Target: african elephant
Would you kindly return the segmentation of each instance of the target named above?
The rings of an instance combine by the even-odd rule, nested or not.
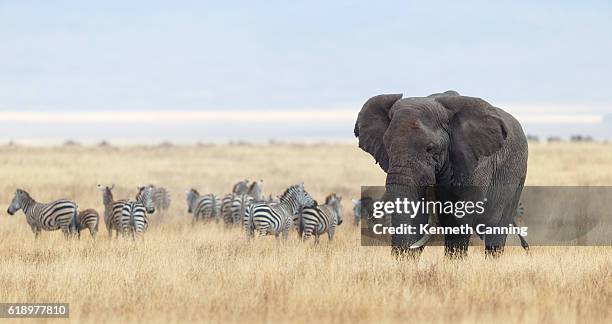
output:
[[[434,188],[436,201],[485,201],[485,213],[458,218],[451,214],[437,213],[439,225],[444,228],[464,225],[507,226],[514,223],[517,207],[526,176],[528,153],[528,144],[520,124],[513,116],[479,98],[463,96],[453,90],[424,97],[402,98],[403,94],[384,94],[370,98],[363,106],[358,116],[354,132],[359,139],[359,147],[372,155],[387,175],[383,200],[392,201],[399,197],[414,201],[425,199],[427,188]],[[416,233],[390,236],[393,252],[400,255],[419,255],[426,242],[425,234]],[[461,256],[466,254],[471,234],[452,234],[444,237],[446,255]],[[484,241],[487,254],[500,255],[506,243],[506,234],[479,235]],[[404,214],[391,214],[392,226],[410,225],[418,227],[430,221],[428,215],[416,213],[412,218]],[[478,189],[464,190],[468,187]]]

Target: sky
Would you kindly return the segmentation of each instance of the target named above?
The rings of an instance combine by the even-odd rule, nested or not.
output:
[[[608,1],[313,1],[299,3],[288,1],[163,1],[0,1],[0,129],[0,138],[9,138],[7,123],[18,121],[28,124],[13,113],[47,113],[96,112],[112,116],[117,112],[140,112],[151,116],[161,111],[200,112],[289,111],[309,112],[348,111],[355,114],[367,98],[382,93],[403,93],[407,96],[421,96],[454,88],[462,94],[480,97],[515,114],[524,116],[527,124],[537,116],[582,114],[601,119],[612,112],[612,4]]]

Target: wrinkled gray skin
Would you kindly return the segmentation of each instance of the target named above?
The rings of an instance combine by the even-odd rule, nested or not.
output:
[[[480,201],[486,198],[485,213],[461,218],[443,214],[438,215],[440,226],[455,227],[464,224],[494,226],[507,226],[514,221],[519,200],[526,174],[528,153],[526,138],[518,121],[509,114],[479,98],[462,96],[453,90],[424,97],[402,98],[402,94],[389,94],[372,97],[363,106],[355,126],[355,134],[359,139],[359,147],[371,154],[387,175],[384,200],[394,201],[398,197],[419,200],[425,197],[425,187],[436,185],[435,198],[439,201]],[[417,256],[423,247],[414,248],[423,237],[419,234],[411,235],[393,235],[391,241],[395,254]],[[470,235],[445,235],[445,253],[451,256],[463,256],[467,251]],[[506,235],[487,235],[484,239],[487,254],[497,255],[502,252],[506,241]],[[431,223],[427,215],[419,214],[413,218],[400,214],[392,216],[392,225],[409,224],[417,227],[421,224]],[[466,186],[473,189],[465,190]]]

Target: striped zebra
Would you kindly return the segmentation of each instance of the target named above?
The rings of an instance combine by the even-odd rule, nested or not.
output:
[[[249,195],[245,194],[239,195],[234,195],[230,208],[232,220],[233,224],[239,224],[243,218],[247,208],[254,202],[254,198]]]
[[[342,198],[333,193],[326,197],[326,201],[324,205],[305,207],[302,210],[299,218],[300,224],[298,233],[305,242],[310,236],[315,235],[315,243],[319,243],[320,235],[327,233],[330,241],[332,241],[335,233],[336,226],[341,225],[343,220],[342,213],[342,207],[341,202]]]
[[[226,225],[230,225],[234,223],[234,221],[232,213],[232,205],[235,195],[234,193],[231,193],[224,196],[221,201],[221,216],[223,220]]]
[[[244,194],[248,192],[249,188],[249,180],[241,180],[234,185],[232,189],[232,193],[237,194]]]
[[[122,199],[115,201],[112,194],[112,190],[114,189],[114,185],[108,186],[103,186],[98,183],[98,189],[102,191],[103,195],[104,215],[104,219],[107,230],[110,238],[112,238],[112,231],[115,230],[117,238],[122,230],[121,225],[121,221],[123,206],[128,200],[126,199]]]
[[[14,215],[20,208],[26,216],[26,220],[35,235],[35,239],[39,237],[41,230],[50,231],[61,229],[67,239],[70,235],[71,225],[76,222],[77,214],[77,204],[71,201],[65,199],[61,199],[46,203],[42,203],[36,202],[24,189],[17,189],[13,198],[7,210],[7,214]]]
[[[147,214],[155,213],[155,208],[153,200],[153,196],[154,188],[151,186],[143,186],[138,188],[138,191],[135,200],[129,200],[123,204],[121,219],[121,225],[122,233],[126,234],[129,233],[133,239],[137,236],[142,236],[149,226],[149,222]]]
[[[155,210],[159,212],[159,213],[167,211],[169,209],[171,202],[171,198],[169,193],[167,189],[163,187],[157,187],[153,185],[148,186],[153,188],[153,195],[152,199],[154,204]]]
[[[266,200],[262,192],[263,180],[258,180],[260,181],[254,181],[249,187],[247,194],[252,197],[254,201],[259,202]]]
[[[257,202],[252,204],[246,209],[243,220],[244,228],[246,234],[248,238],[252,238],[256,230],[261,237],[272,233],[277,237],[282,233],[283,238],[286,239],[290,228],[293,222],[293,216],[304,206],[311,206],[315,204],[314,199],[305,191],[303,183],[297,185],[293,185],[286,189],[280,198],[280,203]]]
[[[353,207],[353,217],[354,215],[353,221],[353,225],[355,226],[359,226],[361,219],[363,207],[362,205],[362,201],[358,199],[352,199]]]
[[[201,196],[197,190],[192,188],[187,193],[187,197],[188,213],[193,213],[193,222],[196,222],[200,220],[204,221],[213,220],[217,220],[221,215],[221,203],[220,199],[213,194],[202,195]]]
[[[79,239],[80,237],[80,231],[85,229],[89,229],[90,234],[94,239],[98,230],[99,219],[99,215],[97,211],[93,209],[86,209],[78,212],[77,220],[73,224],[72,229]]]

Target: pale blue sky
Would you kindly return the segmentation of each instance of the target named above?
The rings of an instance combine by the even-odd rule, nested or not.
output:
[[[310,1],[299,4],[289,1],[171,1],[99,1],[98,5],[87,1],[0,1],[0,110],[63,111],[77,109],[97,110],[198,110],[227,108],[242,109],[284,109],[337,107],[358,109],[369,96],[384,92],[402,92],[413,97],[453,88],[465,94],[483,97],[493,103],[582,105],[580,109],[607,113],[612,104],[612,5],[607,1],[465,1],[440,2],[420,1]]]

